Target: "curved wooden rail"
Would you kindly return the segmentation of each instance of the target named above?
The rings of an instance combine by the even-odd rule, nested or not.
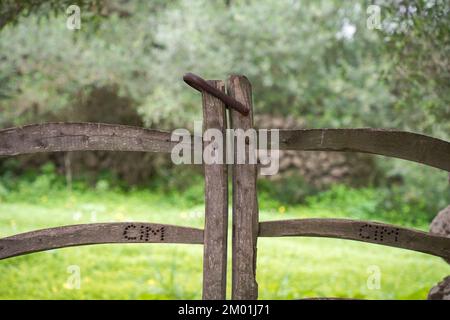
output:
[[[178,142],[171,142],[171,133],[169,132],[122,125],[116,125],[96,123],[46,123],[44,124],[36,124],[0,130],[0,156],[25,154],[28,153],[70,151],[96,150],[119,151],[160,152],[169,153]]]
[[[440,236],[424,232],[381,223],[343,219],[324,219],[316,218],[314,219],[303,219],[260,222],[259,227],[259,237],[266,237],[303,236],[312,237],[327,237],[361,241],[417,251],[448,259],[450,256],[450,238]]]
[[[96,244],[117,243],[176,243],[203,244],[203,230],[199,229],[169,225],[137,222],[125,222],[121,223],[101,223],[72,225],[39,230],[20,234],[0,239],[0,260],[7,258],[35,252],[65,247]]]
[[[157,152],[169,153],[178,142],[171,141],[171,133],[162,131],[129,126],[94,123],[44,123],[0,130],[0,156],[16,155],[20,154],[46,152],[95,150]],[[408,160],[439,168],[450,172],[450,143],[442,140],[419,134],[401,131],[361,128],[363,129],[315,129],[279,130],[279,136],[280,140],[279,149],[284,150],[360,152],[376,154]],[[185,148],[191,148],[190,142]]]
[[[445,141],[424,135],[408,132],[391,130],[364,128],[358,129],[317,129],[279,130],[280,150],[328,151],[360,152],[388,156],[413,161],[448,171],[450,172],[450,142]]]

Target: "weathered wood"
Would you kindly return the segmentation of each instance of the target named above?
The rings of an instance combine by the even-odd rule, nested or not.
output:
[[[279,130],[279,137],[280,139],[279,148],[283,150],[326,151],[360,152],[388,156],[408,160],[424,164],[444,170],[450,171],[450,142],[445,141],[424,135],[408,132],[380,129],[360,128],[358,129],[317,129]]]
[[[92,150],[125,151],[156,152],[169,153],[178,142],[171,142],[171,133],[162,131],[122,125],[115,125],[95,123],[47,123],[43,124],[36,124],[0,130],[0,156],[24,154],[29,153],[47,152]]]
[[[258,209],[256,185],[257,172],[257,168],[256,164],[244,164],[233,164],[233,238],[232,247],[233,251],[232,262],[232,299],[257,299],[258,295],[258,286],[256,280],[256,269],[258,222]],[[245,116],[234,110],[230,110],[231,128],[247,130],[253,127],[253,115],[251,85],[246,77],[233,75],[228,78],[228,94],[249,108],[249,114]],[[234,155],[236,159],[236,144],[234,147]],[[246,162],[250,158],[246,155]]]
[[[124,222],[122,223],[101,223],[72,225],[39,230],[20,234],[0,239],[0,259],[12,257],[35,252],[65,247],[96,244],[117,243],[178,243],[199,244],[203,244],[203,230],[199,229],[169,225],[138,222]]]
[[[219,141],[210,141],[204,140],[203,144],[204,148],[210,146],[209,151],[213,147],[216,154],[211,157],[221,159],[221,163],[208,164],[204,163],[205,187],[205,217],[204,240],[203,283],[203,299],[212,300],[222,300],[226,299],[227,255],[228,207],[228,180],[227,167],[225,163],[225,152],[221,152],[217,149],[218,145],[214,146],[209,145],[212,143],[219,143]],[[218,129],[222,134],[222,141],[221,145],[225,146],[226,114],[225,106],[222,101],[208,93],[203,92],[202,96],[203,108],[203,118],[204,130],[211,129]],[[206,83],[223,92],[225,91],[225,86],[223,81],[209,81]]]
[[[273,221],[261,222],[259,226],[259,237],[266,237],[304,236],[311,237],[324,237],[354,240],[395,247],[417,251],[445,258],[450,258],[450,238],[440,236],[420,231],[382,223],[344,219],[297,219],[295,220]]]

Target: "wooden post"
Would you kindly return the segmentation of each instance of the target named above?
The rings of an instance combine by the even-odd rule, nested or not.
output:
[[[228,173],[225,161],[225,147],[226,115],[225,105],[220,100],[205,92],[202,93],[203,109],[203,126],[204,131],[208,129],[218,129],[222,132],[223,147],[221,155],[218,149],[213,152],[219,152],[219,156],[222,156],[222,164],[204,164],[205,184],[205,217],[204,240],[203,284],[203,299],[214,300],[224,300],[226,297],[226,281],[228,214]],[[224,92],[225,86],[223,81],[208,81],[209,84]],[[211,143],[216,143],[213,141],[204,141],[203,150]]]
[[[258,226],[258,208],[256,187],[257,171],[257,164],[248,164],[249,155],[247,149],[245,153],[246,157],[245,164],[236,164],[238,141],[234,141],[234,158],[235,162],[233,166],[233,210],[232,271],[232,299],[240,300],[245,299],[257,299],[258,295],[258,286],[256,280],[256,266]],[[234,75],[229,77],[227,86],[228,94],[249,108],[249,114],[245,116],[234,110],[230,110],[231,127],[234,129],[242,129],[245,131],[253,128],[253,118],[251,85],[247,78],[243,76]]]

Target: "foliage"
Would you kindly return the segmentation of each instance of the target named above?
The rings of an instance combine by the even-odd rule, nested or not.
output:
[[[257,186],[258,192],[258,198],[263,204],[264,208],[277,208],[280,206],[292,205],[304,203],[306,197],[317,194],[319,190],[310,185],[299,175],[289,175],[282,179],[274,180],[261,178],[257,180],[258,184]]]
[[[337,185],[326,191],[306,198],[305,206],[313,211],[324,212],[331,216],[335,216],[337,212],[340,217],[369,220],[375,220],[403,225],[422,226],[426,227],[439,211],[448,205],[450,198],[447,193],[439,194],[435,194],[430,198],[424,197],[419,187],[403,186],[395,186],[375,189],[371,188],[355,189],[351,189],[342,185]],[[434,202],[435,198],[440,201]]]
[[[62,11],[64,12],[66,8],[73,4],[76,4],[84,9],[88,8],[92,9],[96,7],[99,8],[102,1],[100,0],[83,0],[74,2],[70,0],[30,0],[3,0],[0,9],[0,29],[6,26],[4,25],[17,23],[18,19],[23,16],[28,16],[34,13],[35,14],[42,15],[49,19],[51,12],[56,16]]]
[[[184,85],[180,79],[185,71],[194,71],[208,78],[223,78],[229,73],[243,73],[249,77],[254,87],[256,112],[298,116],[304,117],[309,126],[372,126],[406,128],[448,137],[448,60],[448,20],[443,9],[437,10],[439,2],[428,9],[442,14],[425,15],[421,6],[409,16],[411,27],[404,34],[366,29],[366,2],[318,1],[233,1],[215,2],[202,0],[161,2],[137,1],[124,15],[113,11],[93,27],[88,23],[75,33],[64,28],[64,13],[39,24],[34,14],[15,25],[7,25],[2,31],[0,50],[3,62],[0,71],[5,84],[2,91],[8,92],[10,100],[0,100],[2,111],[1,123],[19,122],[42,119],[66,109],[81,94],[87,94],[93,87],[116,86],[122,96],[131,97],[147,125],[173,126],[192,125],[192,120],[200,116],[198,95]],[[387,21],[401,10],[397,1],[382,1],[382,13]],[[426,59],[428,52],[433,52],[432,59]],[[405,19],[402,15],[395,18],[401,22]],[[30,29],[36,30],[30,38]]]
[[[381,0],[375,2],[381,5],[385,13],[383,25],[383,30],[386,52],[392,60],[391,67],[385,75],[390,86],[391,93],[397,97],[392,107],[396,114],[401,117],[396,120],[400,123],[405,120],[406,128],[418,128],[423,132],[430,133],[443,137],[448,137],[450,130],[450,71],[450,2],[443,0],[409,0],[391,1]],[[404,118],[406,111],[415,112]]]

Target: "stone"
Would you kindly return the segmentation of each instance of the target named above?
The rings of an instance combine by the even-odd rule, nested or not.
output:
[[[445,278],[430,290],[427,299],[430,300],[450,300],[450,276],[448,276]]]
[[[450,237],[450,206],[449,206],[439,212],[433,220],[430,225],[430,233],[432,233],[447,237]],[[445,261],[450,264],[450,258]]]

